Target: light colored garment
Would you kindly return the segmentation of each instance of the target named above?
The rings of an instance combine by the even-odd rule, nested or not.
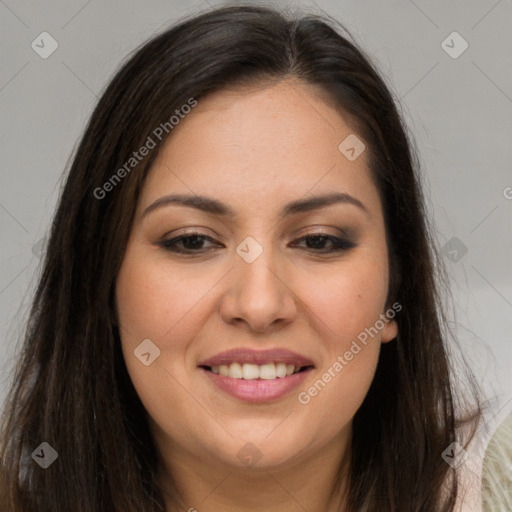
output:
[[[488,445],[486,451],[483,465],[482,484],[482,492],[483,512],[512,512],[512,413],[510,413],[495,432]]]

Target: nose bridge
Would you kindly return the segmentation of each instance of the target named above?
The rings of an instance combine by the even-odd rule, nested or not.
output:
[[[249,290],[255,296],[267,291],[272,293],[275,298],[278,295],[279,281],[276,275],[277,268],[275,251],[269,245],[271,244],[267,244],[259,255],[253,254],[254,260],[241,258],[237,263],[237,269],[239,276],[239,285],[243,285],[242,287],[245,291]],[[247,245],[239,248],[240,252],[245,249],[247,249]],[[249,255],[256,249],[249,247]],[[272,291],[271,288],[277,288]]]
[[[285,323],[292,321],[296,314],[295,300],[293,294],[280,274],[280,259],[273,246],[270,235],[260,238],[261,242],[251,237],[247,237],[237,248],[237,252],[235,256],[238,260],[229,280],[228,289],[221,307],[221,312],[225,320],[230,323],[243,321],[254,330],[262,331],[278,321]]]

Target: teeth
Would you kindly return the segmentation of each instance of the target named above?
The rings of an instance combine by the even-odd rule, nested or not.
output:
[[[301,367],[297,367],[283,363],[270,363],[262,365],[250,364],[231,363],[230,365],[211,366],[211,371],[222,376],[227,376],[231,378],[250,380],[260,379],[267,380],[273,380],[277,378],[282,378],[299,372]]]
[[[229,367],[229,377],[237,379],[239,379],[243,378],[243,366],[238,363],[232,363]]]
[[[269,380],[276,379],[277,377],[276,371],[276,367],[274,363],[270,363],[270,364],[261,365],[259,368],[259,377],[260,379]]]
[[[256,379],[259,377],[260,373],[258,365],[252,364],[244,364],[242,367],[242,378],[246,380]],[[232,370],[232,368],[233,364],[230,368],[230,375],[231,377]]]
[[[275,365],[276,369],[276,376],[280,378],[285,377],[287,374],[287,365],[283,363],[279,363]],[[289,365],[292,366],[293,368],[293,365]]]

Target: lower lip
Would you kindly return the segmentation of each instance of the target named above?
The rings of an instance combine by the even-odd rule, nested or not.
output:
[[[288,394],[294,389],[298,387],[307,377],[311,370],[309,369],[284,377],[270,380],[258,379],[249,380],[232,378],[216,374],[203,368],[200,368],[207,376],[217,386],[223,391],[234,397],[247,402],[258,403],[269,402],[280,398]]]

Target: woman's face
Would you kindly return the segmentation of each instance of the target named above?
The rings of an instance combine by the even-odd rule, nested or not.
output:
[[[396,321],[387,320],[388,260],[383,214],[378,192],[370,176],[366,153],[349,125],[306,84],[282,80],[279,84],[243,91],[221,91],[199,102],[166,142],[146,179],[117,283],[117,308],[124,357],[132,382],[147,411],[157,445],[166,452],[234,466],[276,467],[337,448],[341,452],[350,435],[352,418],[363,401],[374,376],[381,344],[397,336]],[[171,199],[179,195],[183,202]]]

